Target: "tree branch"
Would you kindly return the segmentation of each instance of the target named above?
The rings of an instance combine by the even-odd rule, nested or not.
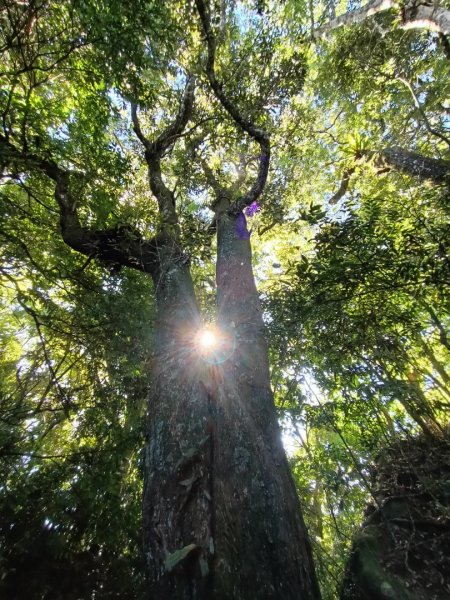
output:
[[[160,135],[154,143],[154,152],[161,154],[169,148],[183,132],[191,116],[192,112],[195,95],[196,77],[189,74],[187,81],[180,108],[176,118]]]
[[[343,197],[348,190],[350,180],[356,169],[356,165],[368,160],[372,159],[375,166],[379,168],[377,174],[393,169],[409,175],[417,177],[422,180],[428,180],[438,184],[450,183],[450,163],[446,161],[429,157],[397,147],[387,147],[377,152],[368,150],[362,151],[355,158],[356,164],[344,170],[340,186],[333,196],[329,200],[329,204],[334,205]]]
[[[131,116],[133,125],[133,129],[136,135],[146,149],[150,149],[152,145],[150,141],[145,137],[141,129],[138,117],[137,112],[138,105],[132,101],[131,106]]]
[[[255,125],[253,121],[244,117],[238,107],[229,99],[224,91],[222,83],[217,80],[215,68],[216,41],[211,27],[209,10],[204,0],[195,0],[207,46],[208,54],[206,66],[206,73],[213,92],[223,107],[239,127],[259,144],[260,150],[258,173],[253,185],[247,193],[234,203],[230,210],[234,213],[240,213],[244,208],[257,200],[263,192],[267,179],[270,161],[270,138],[267,132]]]
[[[314,31],[314,38],[326,38],[328,33],[340,27],[363,22],[367,18],[371,16],[388,10],[394,8],[398,9],[400,20],[400,28],[405,30],[410,29],[427,29],[445,35],[450,34],[450,12],[447,8],[434,4],[429,6],[424,3],[418,3],[408,0],[403,4],[397,0],[370,0],[367,4],[360,8],[346,13],[336,18],[329,21]]]
[[[194,101],[196,80],[194,76],[188,76],[186,86],[178,113],[174,120],[158,137],[153,143],[143,133],[141,129],[137,114],[137,103],[131,103],[131,116],[134,130],[138,138],[145,147],[147,152],[151,154],[161,154],[170,147],[170,146],[182,133],[188,122],[191,115]]]
[[[333,196],[329,200],[329,204],[332,205],[336,204],[346,193],[348,190],[349,183],[351,177],[355,171],[356,167],[351,167],[344,171],[340,186]]]
[[[376,153],[372,152],[367,152],[367,156],[375,156],[375,165],[383,167],[388,166],[411,176],[415,176],[423,180],[426,179],[432,181],[437,184],[441,184],[450,182],[450,163],[446,161],[429,157],[397,147],[390,147],[382,150]]]
[[[422,118],[426,128],[432,135],[434,135],[443,141],[450,147],[450,140],[444,135],[438,131],[431,127],[430,123],[422,106],[410,82],[406,79],[400,76],[395,78],[400,82],[407,87],[413,99],[415,105],[418,111]]]
[[[393,8],[395,4],[393,0],[370,0],[367,4],[360,8],[346,13],[335,18],[329,21],[320,27],[314,30],[314,38],[325,38],[329,32],[343,26],[359,23],[363,21],[368,17],[373,15]]]
[[[176,211],[174,194],[166,185],[162,177],[161,166],[162,155],[176,140],[183,132],[191,116],[193,107],[195,92],[195,77],[189,76],[178,113],[173,122],[159,135],[157,139],[153,142],[146,138],[142,131],[137,114],[137,105],[132,102],[131,109],[131,114],[134,132],[145,148],[145,158],[148,166],[150,187],[158,203],[159,211],[164,225],[172,226],[177,224],[178,218]]]
[[[70,187],[70,177],[76,175],[62,169],[51,159],[44,159],[33,153],[20,151],[0,133],[0,164],[7,164],[26,171],[38,170],[55,182],[55,199],[59,208],[61,234],[65,243],[73,249],[89,257],[93,257],[106,262],[115,266],[126,266],[134,269],[152,274],[158,272],[157,249],[163,238],[157,237],[150,240],[144,240],[138,231],[126,226],[120,226],[113,229],[101,230],[95,230],[84,227],[80,224],[76,207],[76,200],[72,197]]]

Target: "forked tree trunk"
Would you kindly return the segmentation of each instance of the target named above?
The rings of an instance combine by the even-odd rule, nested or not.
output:
[[[204,600],[317,600],[320,596],[315,577],[310,548],[295,489],[283,448],[269,380],[268,357],[258,296],[252,273],[250,244],[244,216],[233,217],[223,214],[218,216],[218,251],[217,272],[219,327],[226,342],[213,359],[206,357],[202,360],[193,342],[200,318],[187,265],[170,257],[156,285],[159,312],[155,356],[155,376],[149,410],[150,421],[145,470],[144,513],[145,543],[150,575],[151,598],[157,600],[199,599]]]

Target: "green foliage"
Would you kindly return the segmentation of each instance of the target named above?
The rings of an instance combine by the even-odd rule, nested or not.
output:
[[[1,546],[2,595],[18,597],[37,597],[49,593],[51,597],[72,598],[87,597],[96,589],[106,596],[119,594],[124,598],[136,598],[143,583],[143,558],[141,554],[140,517],[141,498],[140,451],[143,441],[143,417],[148,384],[145,364],[150,351],[150,332],[141,330],[142,314],[152,310],[150,290],[145,291],[132,274],[105,282],[96,271],[72,273],[78,280],[72,282],[67,274],[61,291],[52,282],[23,267],[18,289],[13,286],[7,271],[2,274],[3,307],[1,317],[6,319],[13,305],[12,320],[4,329],[8,344],[2,362],[0,454],[1,458]]]

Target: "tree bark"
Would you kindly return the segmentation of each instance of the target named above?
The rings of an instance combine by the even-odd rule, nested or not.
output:
[[[450,163],[443,160],[427,157],[417,153],[409,151],[399,147],[386,148],[378,152],[370,151],[359,152],[357,159],[373,158],[375,164],[379,169],[378,173],[389,171],[393,169],[424,180],[428,180],[438,184],[450,183]],[[356,164],[344,170],[341,182],[337,191],[332,195],[328,201],[330,205],[334,205],[343,198],[348,191],[350,180],[356,169]]]
[[[250,242],[244,215],[230,215],[224,212],[218,215],[218,328],[225,340],[226,353],[217,352],[216,361],[198,352],[193,341],[201,322],[188,267],[181,255],[167,246],[162,254],[163,263],[155,281],[158,307],[152,392],[149,407],[149,439],[146,449],[144,496],[144,533],[152,599],[227,600],[318,600],[320,596],[306,530],[301,515],[298,499],[282,444],[269,378],[268,356],[260,305],[252,271]]]
[[[82,225],[77,211],[78,199],[72,196],[71,179],[83,175],[66,171],[54,162],[19,148],[0,135],[0,162],[42,173],[55,182],[55,198],[59,208],[62,239],[73,249],[115,267],[125,266],[151,274],[155,287],[157,310],[151,392],[148,411],[148,436],[144,456],[143,535],[149,578],[149,598],[156,600],[318,600],[320,596],[307,537],[296,492],[282,444],[269,378],[268,356],[259,301],[252,271],[250,241],[242,209],[259,198],[266,182],[270,156],[269,135],[244,118],[222,92],[209,61],[210,79],[216,94],[238,125],[260,145],[258,174],[247,192],[218,215],[218,263],[217,268],[219,325],[230,343],[220,362],[213,363],[197,349],[195,339],[202,322],[187,259],[179,244],[179,228],[174,195],[162,177],[161,159],[185,128],[193,107],[195,80],[189,77],[177,116],[154,142],[146,138],[139,124],[136,104],[132,105],[131,116],[135,133],[145,149],[151,189],[157,200],[160,214],[159,234],[147,241],[138,232],[128,226],[96,231]],[[208,41],[212,43],[211,31],[207,29]]]
[[[359,23],[363,21],[367,18],[373,15],[390,9],[395,6],[394,0],[370,0],[367,4],[360,8],[336,17],[314,31],[314,37],[319,38],[326,37],[329,32],[341,27]]]
[[[448,35],[450,32],[450,11],[446,8],[431,4],[432,5],[411,2],[406,4],[403,13],[401,28],[406,30],[409,29],[427,29],[443,35]]]
[[[210,461],[209,406],[196,355],[194,340],[200,325],[200,315],[188,266],[185,259],[175,244],[161,248],[161,260],[159,272],[154,276],[157,304],[157,316],[155,326],[155,345],[149,406],[148,442],[146,446],[143,505],[144,545],[148,567],[151,599],[163,599],[186,600],[211,597],[209,593],[211,552],[211,526]]]

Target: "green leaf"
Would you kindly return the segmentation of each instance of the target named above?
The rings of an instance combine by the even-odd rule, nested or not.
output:
[[[190,554],[195,551],[199,550],[199,546],[195,544],[189,544],[167,556],[164,562],[164,567],[167,573],[175,568],[175,566],[183,560]]]

